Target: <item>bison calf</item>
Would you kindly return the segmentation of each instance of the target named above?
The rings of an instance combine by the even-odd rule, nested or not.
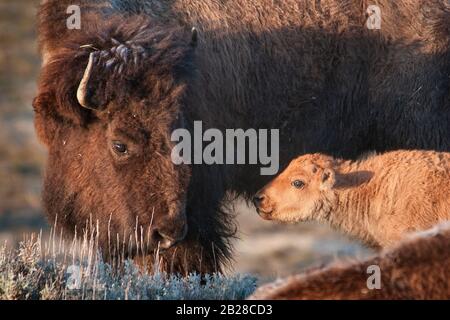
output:
[[[450,219],[450,153],[441,153],[430,151],[396,151],[378,155],[374,155],[355,161],[346,161],[319,154],[306,155],[293,160],[286,170],[260,191],[253,199],[258,212],[264,219],[292,222],[312,220],[324,222],[353,236],[374,247],[384,247],[395,243],[407,233],[426,229],[441,221]]]

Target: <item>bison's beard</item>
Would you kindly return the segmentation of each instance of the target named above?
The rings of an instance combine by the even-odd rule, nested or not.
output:
[[[214,213],[209,215],[202,215],[202,223],[191,218],[189,224],[189,231],[186,239],[175,246],[166,250],[154,249],[152,253],[144,256],[135,255],[134,260],[139,266],[150,272],[160,271],[185,275],[194,272],[201,274],[221,273],[225,267],[227,267],[231,257],[232,247],[231,242],[235,235],[236,231],[235,225],[229,222],[234,220],[231,216],[232,211],[223,209],[214,210]]]
[[[100,228],[100,232],[96,229],[96,225],[86,226],[87,234],[98,234],[98,248],[103,254],[103,259],[114,267],[121,268],[126,260],[132,259],[144,272],[154,273],[158,272],[179,274],[185,276],[191,273],[205,274],[220,273],[228,266],[232,250],[231,242],[236,232],[236,228],[233,223],[232,210],[215,209],[208,215],[205,207],[201,215],[191,214],[188,219],[188,233],[185,239],[169,249],[162,249],[158,245],[148,240],[148,235],[145,228],[133,228],[133,230],[142,230],[134,233],[130,229],[124,234],[113,236],[114,232],[108,229]]]
[[[144,255],[136,255],[133,260],[142,270],[153,274],[158,272],[178,274],[185,276],[190,273],[209,274],[222,271],[219,262],[220,257],[210,257],[211,252],[206,252],[204,248],[197,243],[193,243],[188,240],[176,246],[166,250],[155,250],[152,254]]]

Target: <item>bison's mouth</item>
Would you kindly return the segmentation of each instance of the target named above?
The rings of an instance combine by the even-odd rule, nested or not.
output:
[[[185,224],[182,231],[180,235],[176,236],[169,235],[164,233],[158,230],[155,236],[155,240],[159,249],[162,250],[166,250],[171,248],[177,245],[185,239],[187,235],[188,231],[188,226],[189,225]]]

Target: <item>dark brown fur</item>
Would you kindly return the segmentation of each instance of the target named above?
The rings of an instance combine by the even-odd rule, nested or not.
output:
[[[335,263],[327,267],[311,271],[282,280],[277,283],[264,286],[258,289],[251,299],[367,299],[450,299],[450,224],[446,224],[417,235],[393,248],[365,261],[353,263]],[[367,273],[367,268],[372,265],[380,266],[381,284],[381,289],[367,289],[367,279],[373,272]]]
[[[86,225],[86,221],[98,221],[100,228],[99,237],[104,249],[117,243],[116,237],[128,247],[129,237],[136,252],[135,229],[137,225],[138,239],[151,244],[150,249],[156,248],[158,239],[151,239],[150,229],[156,228],[166,234],[180,234],[184,223],[178,215],[185,205],[191,169],[186,166],[175,166],[170,159],[171,145],[170,136],[172,129],[182,125],[183,117],[180,109],[184,102],[187,85],[185,78],[192,72],[190,35],[176,27],[166,28],[158,27],[148,18],[140,16],[122,23],[122,17],[109,16],[108,20],[99,19],[98,14],[89,13],[86,18],[90,21],[82,30],[69,33],[67,37],[57,39],[58,50],[54,51],[43,72],[40,80],[39,95],[34,102],[36,113],[36,126],[38,135],[43,142],[52,146],[44,188],[44,204],[52,220],[58,219],[70,234]],[[216,207],[217,215],[202,216],[202,212],[189,216],[189,236],[181,246],[163,253],[163,268],[176,272],[199,271],[215,271],[220,269],[219,262],[228,253],[227,240],[234,232]],[[107,106],[107,111],[94,112],[80,107],[74,94],[86,67],[86,60],[90,53],[97,50],[105,56],[99,55],[93,81],[96,85],[94,101]],[[115,159],[108,147],[108,142],[118,137],[134,148],[135,154],[126,160]],[[124,45],[128,40],[131,53],[125,59],[117,53],[117,42]],[[44,51],[55,46],[51,37],[56,34],[41,34]],[[42,8],[41,15],[52,6]],[[112,61],[112,66],[105,67],[107,61]],[[91,43],[93,47],[79,48]],[[132,46],[139,50],[136,56]]]
[[[51,220],[57,216],[69,232],[91,217],[100,222],[102,244],[106,247],[108,223],[112,233],[128,239],[137,223],[145,229],[158,228],[166,233],[179,234],[185,219],[181,213],[185,207],[189,231],[186,241],[163,253],[163,260],[182,273],[191,270],[214,271],[229,255],[229,239],[234,233],[233,220],[227,209],[226,191],[250,196],[271,178],[259,176],[259,166],[174,166],[170,160],[170,133],[177,127],[191,129],[193,120],[202,120],[204,128],[275,128],[280,129],[280,161],[283,166],[299,152],[323,152],[342,157],[354,157],[367,150],[382,150],[398,148],[450,149],[449,77],[449,7],[445,1],[395,1],[379,1],[383,14],[382,30],[377,31],[365,29],[367,2],[362,0],[344,1],[330,0],[242,1],[175,0],[165,1],[82,1],[82,30],[66,30],[66,8],[72,1],[50,0],[40,7],[39,32],[44,64],[35,103],[37,134],[50,150],[45,182],[44,205]],[[76,99],[76,92],[91,52],[98,56],[93,81],[96,85],[93,98],[101,108],[95,111],[82,108]],[[111,143],[120,130],[135,154],[126,161],[118,161],[111,152]],[[190,30],[194,25],[200,31],[197,49],[191,45]],[[127,48],[128,56],[116,55],[120,43]],[[141,47],[146,54],[130,59]]]

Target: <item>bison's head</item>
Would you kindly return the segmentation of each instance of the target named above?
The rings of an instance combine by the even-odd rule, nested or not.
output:
[[[69,231],[80,228],[89,220],[99,223],[101,241],[110,243],[125,242],[133,248],[142,240],[148,249],[168,248],[183,240],[189,228],[186,211],[187,190],[190,182],[190,167],[183,165],[175,165],[171,160],[172,143],[171,136],[174,129],[186,126],[185,111],[189,104],[187,92],[193,77],[192,58],[194,47],[190,31],[173,28],[160,28],[142,19],[130,19],[126,21],[110,19],[110,21],[93,23],[66,35],[48,57],[43,67],[38,96],[35,100],[36,126],[39,137],[49,147],[49,157],[44,190],[44,204],[50,217],[63,223]]]

